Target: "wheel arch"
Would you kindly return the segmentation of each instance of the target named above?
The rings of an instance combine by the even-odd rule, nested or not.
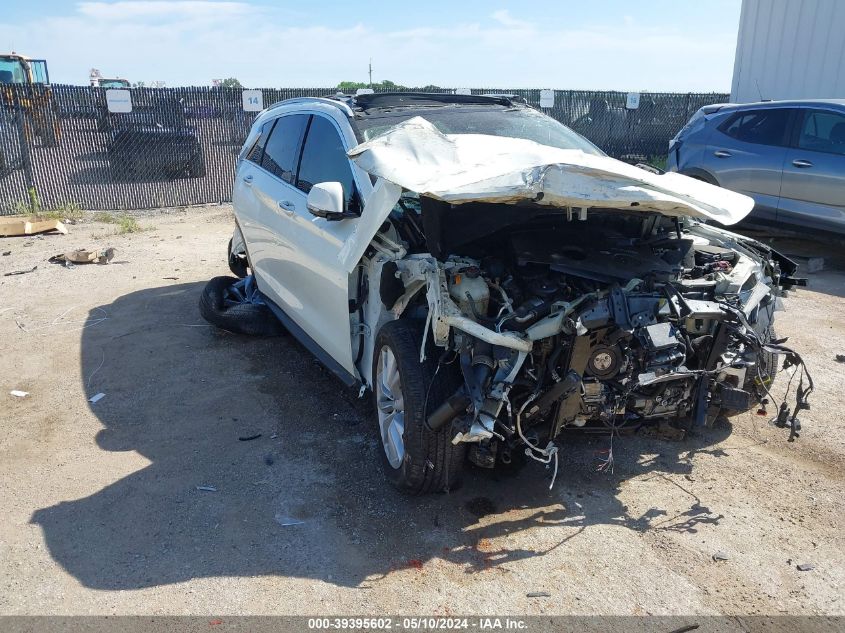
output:
[[[684,169],[679,173],[690,177],[716,186],[720,186],[716,178],[709,172],[701,168],[692,167]]]

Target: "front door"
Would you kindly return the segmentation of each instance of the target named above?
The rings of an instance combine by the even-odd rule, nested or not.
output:
[[[786,156],[777,221],[817,229],[845,232],[845,114],[831,110],[805,109],[797,123],[797,136]]]
[[[272,274],[268,268],[266,283],[277,290],[273,298],[289,317],[329,356],[353,376],[358,374],[353,362],[350,331],[349,292],[349,273],[342,267],[338,254],[354,230],[359,218],[332,221],[312,215],[307,208],[307,194],[313,185],[325,182],[340,182],[343,186],[346,206],[351,209],[360,208],[360,198],[344,140],[333,119],[314,113],[307,127],[295,181],[284,191],[284,199],[265,201],[267,207],[280,209],[284,217],[284,243],[275,251]]]

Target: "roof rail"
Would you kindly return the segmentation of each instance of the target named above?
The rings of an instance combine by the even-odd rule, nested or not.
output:
[[[299,103],[321,103],[334,106],[341,110],[348,116],[353,116],[352,110],[349,104],[343,98],[332,95],[328,95],[324,97],[295,97],[276,102],[267,107],[268,111],[284,105]]]

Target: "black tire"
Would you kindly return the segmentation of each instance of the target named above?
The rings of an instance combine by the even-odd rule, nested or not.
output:
[[[56,115],[51,110],[45,114],[40,131],[42,146],[51,148],[58,146],[59,130],[59,124]]]
[[[242,257],[232,252],[232,246],[233,240],[230,238],[227,249],[228,259],[228,265],[231,272],[239,278],[245,278],[248,273],[248,263],[246,257]]]
[[[111,152],[109,155],[109,166],[111,178],[113,182],[125,182],[133,180],[133,176],[129,162],[126,158],[121,156],[115,152]]]
[[[374,390],[376,386],[377,365],[380,351],[387,346],[396,358],[404,402],[404,458],[398,468],[393,467],[388,459],[376,424],[380,447],[379,452],[384,471],[389,481],[404,493],[417,494],[454,490],[460,486],[466,450],[464,444],[452,445],[448,426],[437,432],[430,431],[424,423],[425,410],[431,412],[458,389],[461,379],[455,364],[443,366],[435,373],[442,350],[430,344],[426,352],[427,360],[420,364],[419,357],[424,329],[424,322],[410,319],[402,319],[384,324],[376,338],[372,376]],[[373,397],[376,406],[378,397]]]
[[[189,177],[194,178],[205,178],[207,171],[203,152],[201,148],[197,148],[196,152],[191,159],[189,166]]]
[[[224,298],[226,289],[240,280],[226,276],[219,276],[211,279],[204,288],[200,297],[199,306],[200,312],[204,319],[219,328],[230,332],[258,336],[279,336],[285,332],[284,328],[268,306],[248,303],[242,303],[234,305],[226,305]]]

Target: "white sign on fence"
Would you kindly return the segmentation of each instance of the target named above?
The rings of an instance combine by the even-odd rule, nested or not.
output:
[[[555,96],[554,95],[554,90],[550,89],[541,89],[540,92],[540,108],[553,108]]]
[[[356,96],[361,95],[374,94],[374,90],[370,88],[358,88],[356,91]]]
[[[471,95],[472,93],[470,88],[458,88],[456,89],[455,90],[455,94],[458,95]]]
[[[640,101],[640,92],[627,92],[626,107],[628,109],[638,109]]]
[[[121,89],[106,89],[106,98],[107,108],[109,112],[118,113],[130,113],[132,110],[131,94],[129,90]]]
[[[243,104],[243,111],[257,112],[264,109],[263,102],[263,94],[261,90],[244,90],[242,94]]]

